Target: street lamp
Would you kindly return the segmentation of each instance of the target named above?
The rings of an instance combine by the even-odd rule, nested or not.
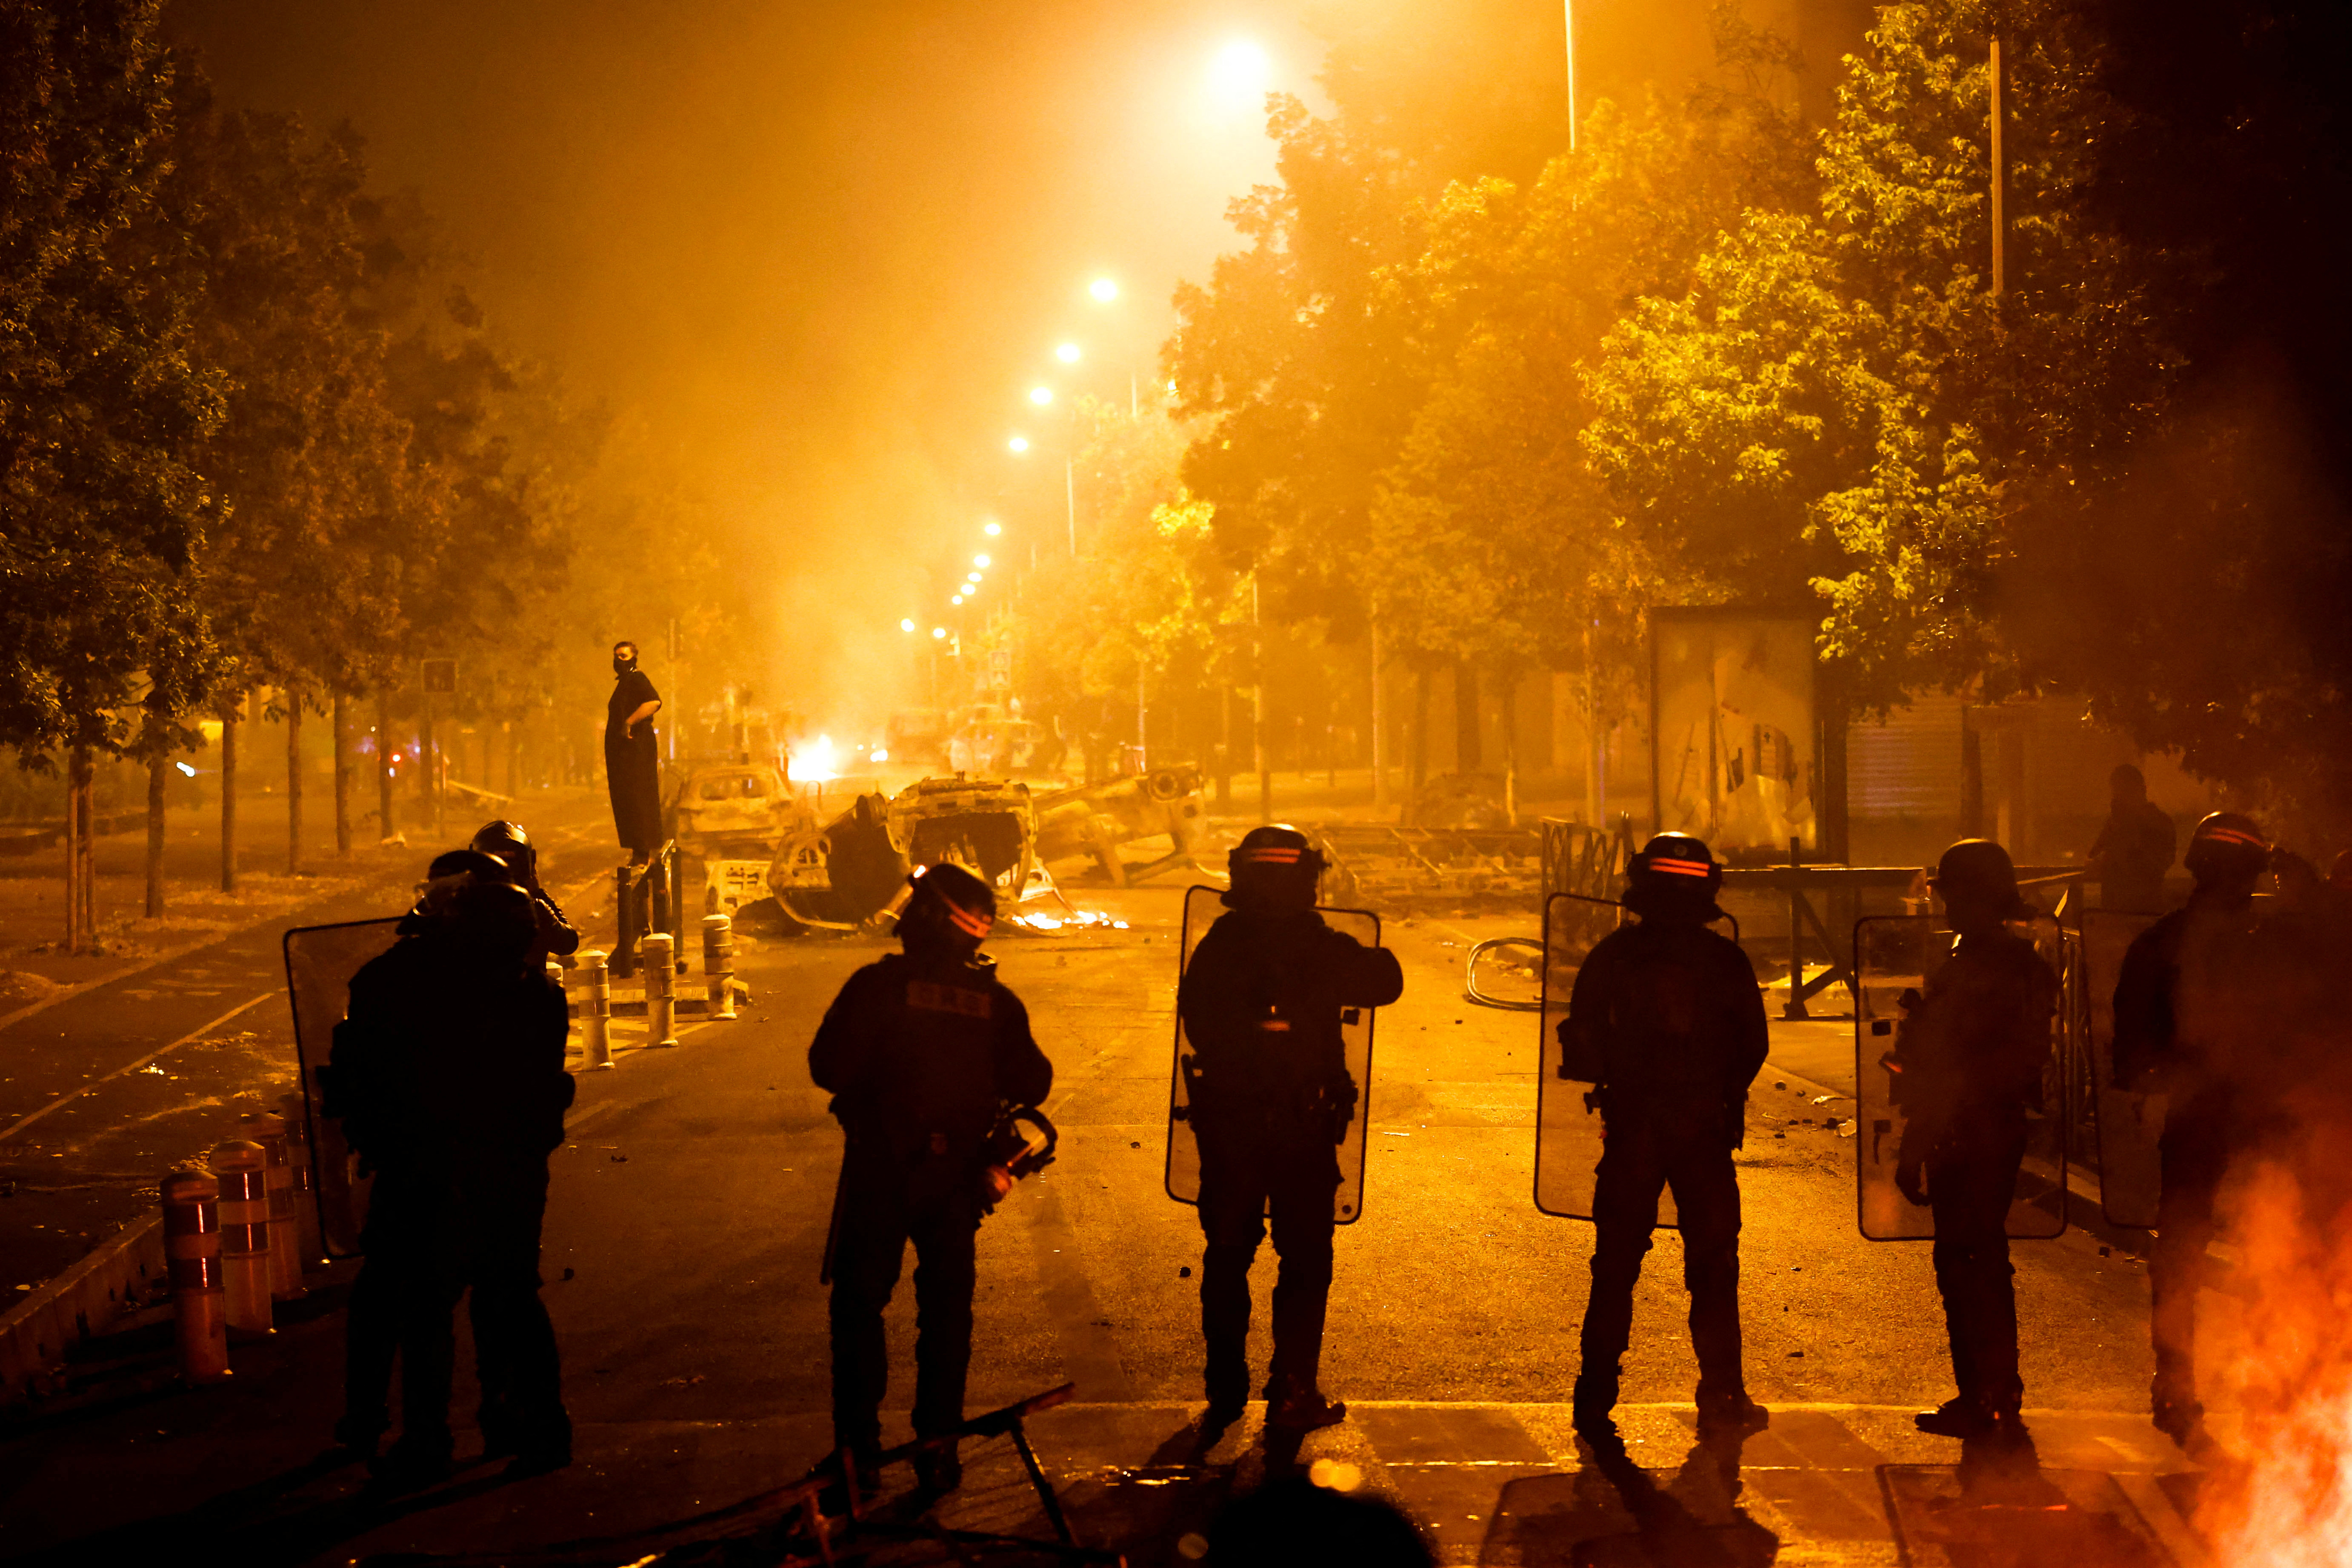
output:
[[[952,596],[950,602],[952,605],[961,606],[964,602],[964,596],[961,594]]]
[[[973,556],[973,566],[985,570],[991,565],[991,557],[984,553]]]
[[[1042,407],[1048,405],[1054,401],[1054,393],[1050,388],[1041,385],[1034,388],[1029,395],[1030,400],[1034,405]]]
[[[1002,524],[992,521],[985,524],[982,531],[988,537],[996,537],[1002,533]]]
[[[931,630],[931,637],[935,639],[944,639],[948,634],[944,626],[934,626]]]
[[[1057,346],[1055,352],[1056,359],[1066,364],[1075,364],[1081,357],[1081,348],[1076,342],[1066,342]]]
[[[1008,449],[1016,455],[1025,454],[1030,448],[1030,443],[1025,437],[1016,435],[1008,441]],[[989,526],[992,531],[996,525],[992,524]]]
[[[915,630],[916,623],[910,618],[903,618],[899,624],[903,633],[911,633]]]
[[[1118,297],[1119,288],[1116,281],[1107,276],[1096,279],[1089,286],[1088,292],[1096,301],[1107,303],[1114,300]]]

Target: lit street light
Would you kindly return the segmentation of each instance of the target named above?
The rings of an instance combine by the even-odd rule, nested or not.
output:
[[[944,639],[948,634],[945,627],[936,626],[931,629],[931,635],[934,639]]]
[[[1064,342],[1055,349],[1055,357],[1066,365],[1075,363],[1081,358],[1081,351],[1078,345],[1074,342]]]
[[[902,618],[900,625],[903,633],[912,633],[915,629],[915,622],[910,618]]]
[[[968,574],[967,582],[977,586],[982,580],[982,573],[977,572]]]
[[[964,596],[961,594],[952,596],[950,602],[952,605],[961,606],[964,602]]]
[[[1041,407],[1050,405],[1054,400],[1054,394],[1050,388],[1041,385],[1033,389],[1029,395],[1032,403]]]
[[[1002,527],[1000,523],[992,521],[986,523],[983,528],[983,533],[990,537],[999,536],[1002,532]]]
[[[1089,286],[1088,292],[1096,301],[1108,303],[1117,299],[1119,293],[1118,285],[1111,279],[1105,277],[1095,279]]]
[[[1030,443],[1026,437],[1015,435],[1008,443],[1008,447],[1014,455],[1024,454],[1030,449]],[[991,523],[990,528],[992,532],[996,525]]]
[[[975,555],[972,564],[976,567],[984,570],[991,565],[991,557],[986,553]]]

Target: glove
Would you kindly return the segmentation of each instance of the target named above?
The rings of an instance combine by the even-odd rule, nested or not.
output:
[[[1899,1152],[1895,1178],[1897,1188],[1908,1201],[1916,1205],[1926,1206],[1928,1201],[1926,1186],[1923,1161],[1915,1155]]]

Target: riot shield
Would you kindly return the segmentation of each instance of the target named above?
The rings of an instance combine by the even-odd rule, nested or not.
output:
[[[1342,1013],[1342,1036],[1349,1071],[1357,1085],[1358,1097],[1345,1141],[1337,1152],[1342,1180],[1335,1196],[1335,1222],[1350,1225],[1360,1215],[1367,1150],[1375,1008],[1349,1008]],[[1177,1018],[1164,1182],[1170,1197],[1187,1204],[1198,1204],[1200,1172],[1197,1141],[1184,1123],[1190,1119],[1185,1068],[1191,1051],[1180,1013]],[[1196,885],[1186,891],[1180,959],[1179,981],[1197,945],[1223,910],[1221,889]],[[1318,908],[1325,922],[1370,947],[1380,946],[1380,919],[1370,911]]]
[[[1858,1221],[1862,1236],[1872,1240],[1929,1239],[1935,1231],[1932,1211],[1906,1199],[1895,1181],[1906,1116],[1894,1099],[1899,1075],[1886,1060],[1894,1050],[1906,993],[1921,990],[1950,954],[1951,933],[1936,930],[1933,916],[1866,917],[1855,925],[1856,1049]],[[2043,1105],[2029,1111],[2027,1150],[2008,1217],[2007,1235],[2018,1239],[2055,1237],[2065,1230],[2066,1115],[2067,1077],[2059,1020],[2053,1016],[2052,1051],[2044,1070]],[[2045,918],[2030,932],[2042,947],[2046,938],[2062,939]]]
[[[1589,1078],[1566,1076],[1577,1070],[1559,1040],[1559,1028],[1568,1016],[1572,990],[1581,965],[1594,946],[1625,920],[1626,912],[1619,902],[1560,892],[1546,900],[1540,1031],[1537,1050],[1538,1094],[1534,1203],[1540,1212],[1559,1217],[1591,1220],[1596,1172],[1602,1147],[1602,1119],[1586,1099],[1598,1086]],[[1660,1228],[1679,1228],[1671,1189],[1660,1193],[1657,1224]],[[1739,927],[1726,914],[1710,924],[1736,943]]]
[[[2133,941],[2160,916],[2093,909],[2084,912],[2079,938],[2090,1074],[2094,1092],[2102,1206],[2110,1224],[2149,1230],[2156,1226],[2160,1184],[2158,1144],[2167,1114],[2167,1096],[2119,1089],[2113,1077],[2114,997],[2126,953]]]
[[[362,966],[394,944],[399,919],[392,918],[293,930],[286,933],[283,946],[313,1170],[313,1194],[318,1206],[320,1231],[331,1257],[357,1256],[366,1213],[368,1181],[357,1175],[358,1160],[343,1141],[339,1121],[322,1115],[322,1090],[316,1069],[330,1060],[334,1027],[345,1017],[351,981]]]
[[[1595,1173],[1602,1145],[1602,1118],[1586,1099],[1598,1086],[1590,1078],[1563,1076],[1578,1069],[1567,1060],[1559,1035],[1581,964],[1596,944],[1622,922],[1625,911],[1616,901],[1559,892],[1547,899],[1544,909],[1544,963],[1539,1037],[1537,1049],[1538,1093],[1535,1181],[1535,1206],[1547,1215],[1588,1220],[1591,1217]],[[1677,1218],[1671,1191],[1661,1194],[1658,1223],[1663,1228],[1675,1228]]]

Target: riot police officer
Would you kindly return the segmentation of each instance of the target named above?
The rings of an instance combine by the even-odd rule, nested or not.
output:
[[[352,1290],[347,1323],[346,1412],[337,1434],[346,1446],[371,1453],[388,1423],[384,1404],[394,1353],[401,1363],[403,1436],[376,1466],[379,1480],[399,1489],[430,1484],[450,1473],[451,1311],[468,1289],[482,1390],[480,1425],[488,1455],[515,1455],[518,1469],[532,1473],[569,1463],[571,1438],[553,1330],[539,1297],[538,1258],[550,1152],[560,1144],[574,1083],[563,1067],[568,1022],[563,993],[530,957],[537,931],[530,900],[496,860],[462,850],[436,860],[425,894],[401,926],[399,941],[355,975],[325,1076],[326,1113],[341,1119],[344,1137],[374,1177],[362,1243],[367,1258]]]
[[[1916,994],[1908,994],[1889,1064],[1897,1070],[1896,1100],[1906,1118],[1897,1153],[1896,1184],[1906,1197],[1930,1209],[1934,1218],[1933,1264],[1945,1310],[1957,1394],[1939,1407],[1915,1417],[1920,1429],[1941,1436],[1995,1440],[2019,1438],[2022,1391],[2007,1224],[2026,1146],[2029,1111],[2040,1102],[2058,992],[2057,979],[2030,941],[2010,931],[2008,921],[2032,916],[2007,851],[1992,840],[1963,839],[1944,852],[1932,880],[1956,936],[1949,955]]]
[[[987,1139],[1005,1106],[1037,1106],[1051,1089],[1052,1067],[1033,1038],[1024,1005],[996,976],[993,960],[979,951],[995,919],[995,900],[986,882],[950,863],[917,871],[897,929],[905,950],[856,971],[832,1003],[809,1050],[809,1069],[846,1133],[830,1262],[833,1404],[836,1441],[867,1468],[881,1449],[879,1407],[888,1377],[883,1317],[910,1239],[917,1252],[917,1374],[912,1420],[918,1436],[940,1436],[961,1426],[971,1342],[976,1233],[983,1210],[1012,1185],[1009,1173],[986,1162]],[[931,1491],[952,1490],[961,1475],[953,1447],[919,1455],[918,1478]]]
[[[1691,1334],[1700,1370],[1696,1397],[1702,1434],[1754,1431],[1769,1419],[1745,1391],[1738,1297],[1740,1197],[1731,1153],[1743,1142],[1747,1092],[1768,1051],[1768,1028],[1754,970],[1738,943],[1708,929],[1723,874],[1706,844],[1686,835],[1654,836],[1630,861],[1624,907],[1638,919],[1604,936],[1580,966],[1558,1037],[1570,1076],[1591,1081],[1606,1130],[1593,1199],[1596,1237],[1571,1413],[1579,1429],[1593,1436],[1612,1437],[1622,1359],[1629,1342],[1635,1285],[1655,1226],[1660,1193],[1672,1187],[1683,1237]]]
[[[2255,927],[2254,888],[2269,865],[2270,849],[2254,822],[2237,813],[2216,812],[2198,822],[2183,860],[2195,883],[2187,904],[2140,932],[2126,952],[2114,996],[2114,1075],[2119,1089],[2168,1094],[2168,1114],[2158,1146],[2160,1187],[2156,1239],[2149,1261],[2155,1372],[2151,1394],[2154,1424],[2185,1448],[2204,1440],[2194,1370],[2195,1307],[2214,1229],[2214,1193],[2257,1113],[2226,1042],[2234,1030],[2231,1000],[2245,998],[2240,973]]]
[[[1248,1394],[1249,1269],[1270,1217],[1279,1271],[1273,1295],[1273,1353],[1265,1391],[1268,1427],[1299,1433],[1344,1420],[1345,1407],[1318,1390],[1319,1361],[1334,1255],[1335,1198],[1342,1178],[1336,1152],[1346,1137],[1361,1089],[1349,1070],[1341,1032],[1343,1009],[1387,1005],[1402,994],[1403,975],[1394,955],[1329,928],[1314,909],[1323,858],[1304,834],[1284,825],[1252,829],[1229,856],[1227,907],[1189,958],[1177,998],[1192,1055],[1187,1089],[1201,1170],[1199,1213],[1205,1240],[1201,1287],[1209,1426],[1223,1427],[1238,1419]]]
[[[468,847],[501,861],[518,884],[530,896],[539,935],[534,955],[542,962],[547,956],[568,957],[578,950],[581,939],[558,903],[543,887],[537,875],[536,849],[521,825],[502,819],[488,823],[473,836]]]

